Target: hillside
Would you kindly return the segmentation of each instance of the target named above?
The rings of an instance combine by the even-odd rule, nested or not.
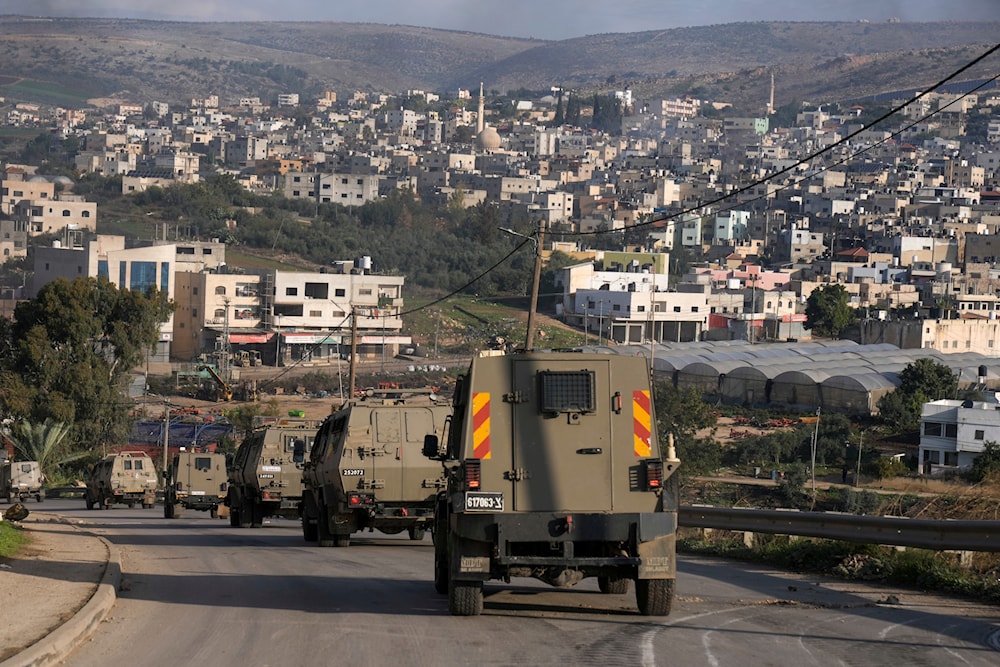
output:
[[[930,84],[987,48],[1000,32],[1000,23],[742,23],[631,33],[602,34],[552,42],[405,26],[327,22],[193,23],[98,19],[33,19],[0,16],[0,94],[11,100],[54,102],[73,107],[98,98],[186,103],[192,98],[218,94],[225,104],[240,96],[258,96],[268,102],[280,92],[298,92],[307,98],[322,92],[433,90],[449,95],[460,87],[475,88],[482,80],[490,90],[547,89],[551,84],[591,90],[630,86],[640,95],[682,94],[693,90],[755,109],[765,103],[771,70],[777,75],[776,104],[812,98],[841,99]],[[996,71],[995,62],[978,73]]]

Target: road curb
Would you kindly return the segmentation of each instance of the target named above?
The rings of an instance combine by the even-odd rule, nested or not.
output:
[[[43,667],[56,664],[64,659],[78,646],[89,637],[105,618],[116,601],[116,595],[121,579],[121,563],[119,549],[104,538],[91,534],[102,542],[107,550],[108,558],[104,573],[94,593],[85,605],[63,624],[27,649],[0,663],[0,667]],[[60,517],[60,521],[80,530],[77,525]]]

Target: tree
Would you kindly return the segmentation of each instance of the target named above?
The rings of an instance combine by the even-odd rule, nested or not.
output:
[[[54,479],[56,469],[63,464],[84,458],[89,453],[80,451],[76,452],[68,452],[65,440],[72,430],[68,424],[47,419],[43,423],[35,424],[25,421],[14,424],[7,436],[23,460],[32,460],[37,461],[42,472],[48,480]]]
[[[854,320],[854,312],[848,304],[848,293],[842,284],[831,284],[818,289],[814,289],[808,298],[806,308],[807,328],[813,331],[815,335],[833,337],[837,337]]]
[[[984,481],[990,477],[1000,475],[1000,444],[995,441],[988,441],[984,443],[984,450],[973,462],[968,472],[968,478],[975,483],[979,483]]]
[[[899,432],[916,430],[919,426],[919,420],[923,404],[929,401],[953,397],[956,391],[958,379],[956,374],[948,367],[930,358],[921,358],[907,365],[899,375],[901,384],[895,391],[882,397],[878,403],[879,413],[884,422],[892,425]]]
[[[35,424],[42,424],[48,419],[73,425],[72,451],[88,450],[110,442],[123,442],[130,426],[130,404],[125,400],[124,391],[131,370],[140,364],[158,339],[160,324],[167,319],[172,308],[163,294],[152,288],[145,293],[134,290],[120,290],[105,279],[78,278],[72,282],[60,278],[43,286],[35,299],[17,304],[13,323],[0,329],[0,413]]]
[[[715,426],[718,417],[701,398],[698,392],[694,388],[680,389],[668,381],[656,381],[654,386],[658,439],[665,455],[669,436],[673,435],[677,454],[682,463],[681,470],[684,475],[697,474],[709,474],[717,470],[721,464],[722,453],[719,444],[712,438],[697,438],[697,431]]]

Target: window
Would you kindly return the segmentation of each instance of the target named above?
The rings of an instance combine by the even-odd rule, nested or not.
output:
[[[364,296],[371,296],[372,294],[372,289],[370,288],[360,288],[359,291],[359,295]]]
[[[129,285],[130,289],[144,292],[151,287],[156,287],[156,262],[149,262],[135,261],[131,263],[131,279]]]
[[[944,433],[945,437],[952,438],[957,438],[957,424],[952,423],[944,424]]]
[[[143,468],[143,461],[141,460],[136,460],[132,463],[134,463],[134,469],[137,470],[142,470]]]
[[[940,436],[942,431],[942,424],[935,422],[925,422],[924,427],[924,435],[931,436]]]
[[[673,308],[673,312],[677,312],[677,313],[681,312],[681,307],[679,306],[674,306]]]
[[[984,430],[980,429],[976,429],[974,433],[974,439],[977,440],[984,440],[984,436],[985,436]]]
[[[958,452],[944,452],[944,465],[954,467],[958,466]]]
[[[211,470],[211,457],[195,457],[195,468],[200,471],[207,471]]]
[[[346,293],[345,289],[343,288],[336,288],[334,292],[336,297],[344,297]]]
[[[317,318],[322,317],[322,311],[318,310],[313,310],[309,311],[309,316],[313,318]]]
[[[70,217],[71,215],[71,211],[67,209],[63,209],[61,213],[62,217]]]
[[[131,470],[132,468],[132,461],[130,460],[124,460],[123,463],[123,469],[126,470]]]
[[[540,387],[539,395],[541,411],[547,413],[574,412],[592,412],[596,409],[595,394],[595,382],[594,373],[590,371],[559,372],[553,371],[543,371],[538,374]]]
[[[297,288],[295,287],[286,287],[286,288],[285,292],[286,296],[297,296]]]
[[[215,288],[215,294],[218,295],[225,295],[226,293],[226,287],[220,285]]]
[[[313,283],[307,282],[304,287],[304,296],[317,299],[328,299],[329,284],[325,283]]]
[[[225,319],[226,315],[226,313],[225,309],[216,309],[214,313],[214,318],[218,320]]]

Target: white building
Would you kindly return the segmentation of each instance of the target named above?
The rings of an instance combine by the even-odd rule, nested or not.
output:
[[[1000,405],[995,397],[989,401],[965,401],[946,399],[925,403],[922,407],[919,452],[919,474],[934,475],[969,467],[984,448],[986,441],[1000,442]]]

